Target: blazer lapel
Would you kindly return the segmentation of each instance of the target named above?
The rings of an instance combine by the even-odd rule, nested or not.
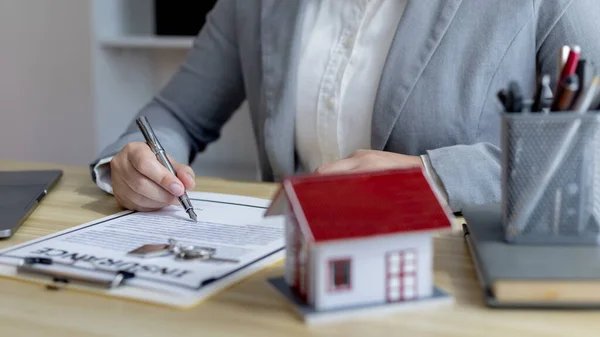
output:
[[[261,12],[261,39],[264,100],[263,104],[265,116],[264,129],[265,149],[273,171],[273,180],[280,181],[284,176],[295,173],[294,142],[296,79],[297,59],[301,26],[304,1],[298,0],[263,0]]]
[[[413,1],[409,0],[393,41],[383,71],[374,107],[372,125],[372,148],[376,150],[383,150],[412,90],[442,39],[463,0],[447,0]]]

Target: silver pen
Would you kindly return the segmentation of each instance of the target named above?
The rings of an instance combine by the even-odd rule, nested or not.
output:
[[[145,138],[147,143],[154,153],[159,161],[164,166],[173,174],[177,176],[175,171],[165,152],[153,131],[146,117],[141,115],[136,121],[137,124]],[[183,195],[179,196],[178,198],[181,204],[184,208],[186,212],[192,220],[197,221],[197,216],[194,210],[191,202],[186,192],[184,191]]]

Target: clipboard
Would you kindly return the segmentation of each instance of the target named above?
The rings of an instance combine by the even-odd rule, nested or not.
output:
[[[37,284],[51,291],[77,291],[98,295],[181,309],[188,309],[242,281],[254,274],[275,264],[284,259],[284,240],[283,236],[265,250],[255,254],[253,259],[244,259],[238,264],[215,276],[198,279],[198,283],[176,286],[172,282],[156,280],[141,273],[132,272],[126,268],[102,268],[83,261],[67,261],[42,254],[22,255],[28,247],[38,247],[36,252],[44,252],[38,248],[45,242],[52,242],[61,236],[72,235],[78,231],[92,230],[96,226],[132,216],[143,216],[137,212],[125,211],[50,235],[14,246],[0,251],[0,277]],[[194,203],[214,204],[220,207],[250,207],[257,222],[271,202],[268,200],[221,194],[192,192],[190,197]],[[200,262],[190,261],[189,268],[207,268]],[[280,219],[281,225],[283,234],[283,219]]]

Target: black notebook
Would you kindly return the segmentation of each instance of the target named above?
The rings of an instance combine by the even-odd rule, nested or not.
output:
[[[494,307],[536,307],[559,308],[600,308],[600,246],[528,245],[507,243],[504,239],[500,204],[465,207],[462,212],[466,222],[463,226],[465,237],[488,305]]]

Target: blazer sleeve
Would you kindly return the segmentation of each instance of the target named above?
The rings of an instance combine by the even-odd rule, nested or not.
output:
[[[219,0],[207,16],[206,23],[196,38],[193,46],[180,68],[162,90],[143,108],[136,115],[134,119],[141,115],[147,117],[165,150],[177,161],[187,164],[193,161],[196,153],[203,151],[208,144],[218,139],[222,127],[241,104],[245,97],[236,33],[236,0]],[[93,180],[97,181],[93,169],[99,161],[114,155],[130,142],[145,141],[133,119],[122,135],[113,143],[103,149],[99,155],[90,165]]]
[[[493,143],[482,140],[478,143],[470,145],[458,145],[427,151],[432,166],[442,183],[448,197],[448,203],[453,211],[459,211],[466,205],[472,204],[495,203],[501,201],[501,166],[500,161],[501,149]],[[542,73],[552,74],[552,82],[556,84],[558,52],[563,45],[580,45],[582,49],[582,56],[596,65],[600,72],[600,39],[597,34],[600,30],[600,22],[594,13],[600,13],[600,0],[536,0],[534,3],[537,17],[536,40],[538,67]]]

